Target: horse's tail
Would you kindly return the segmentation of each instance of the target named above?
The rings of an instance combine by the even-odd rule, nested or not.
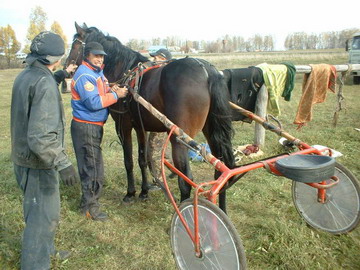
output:
[[[211,102],[210,107],[210,111],[207,120],[207,127],[208,129],[213,152],[215,156],[223,161],[228,167],[233,168],[235,165],[235,161],[231,141],[234,134],[231,121],[232,117],[231,109],[229,103],[230,98],[224,78],[213,66],[208,66],[207,70]],[[216,156],[217,153],[220,156]]]

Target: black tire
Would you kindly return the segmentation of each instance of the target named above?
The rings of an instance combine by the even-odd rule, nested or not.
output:
[[[317,189],[300,182],[293,181],[292,188],[292,195],[293,201],[298,212],[306,222],[309,225],[314,228],[338,235],[347,233],[354,229],[360,222],[360,188],[359,183],[355,176],[345,167],[337,162],[335,164],[335,174],[339,179],[339,183],[336,185],[326,190],[326,201],[324,204],[317,202]],[[330,184],[330,179],[326,181]]]
[[[353,84],[355,85],[359,85],[360,83],[360,76],[353,76]]]
[[[246,258],[244,249],[240,238],[234,226],[231,222],[226,214],[218,207],[209,201],[199,198],[198,207],[199,232],[202,256],[198,259],[195,255],[194,246],[181,221],[176,212],[172,218],[170,235],[172,250],[178,269],[202,269],[206,270],[211,269],[225,269],[229,270],[234,269],[246,269]],[[192,232],[194,228],[193,209],[193,199],[188,199],[181,204],[179,209]]]

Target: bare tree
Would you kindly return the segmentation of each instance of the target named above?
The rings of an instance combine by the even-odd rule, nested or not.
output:
[[[255,34],[257,35],[254,35],[253,39],[253,43],[254,49],[259,51],[262,50],[263,46],[263,40],[262,36],[259,35],[259,34]]]
[[[139,44],[137,39],[130,39],[126,44],[126,46],[134,50],[139,50]]]
[[[152,41],[152,45],[161,45],[161,41],[160,43],[161,39],[159,38],[153,38]]]
[[[266,51],[273,51],[274,49],[274,43],[273,36],[269,35],[268,35],[263,38],[263,50]]]

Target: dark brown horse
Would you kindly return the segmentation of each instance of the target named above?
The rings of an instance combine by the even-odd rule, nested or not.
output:
[[[190,136],[194,138],[198,132],[202,131],[207,140],[213,155],[222,160],[231,169],[234,165],[231,141],[233,133],[231,122],[231,113],[228,101],[229,97],[226,85],[220,73],[206,61],[193,58],[183,58],[171,62],[167,65],[152,69],[144,73],[139,83],[138,93],[174,123]],[[116,130],[123,147],[125,164],[128,182],[127,194],[124,198],[125,202],[132,200],[135,196],[135,188],[133,170],[132,145],[131,130],[135,129],[138,142],[138,160],[142,175],[142,189],[139,197],[143,199],[148,197],[146,150],[146,131],[161,132],[168,131],[164,125],[143,107],[134,100],[129,94],[125,100],[120,100],[110,108],[110,113],[116,124]],[[104,74],[110,82],[116,82],[122,79],[125,73],[135,67],[140,63],[149,62],[146,57],[122,45],[120,41],[114,37],[104,34],[95,27],[88,28],[85,24],[81,27],[75,23],[76,31],[67,63],[74,61],[81,65],[83,47],[87,42],[94,41],[101,43],[106,51]],[[172,156],[175,167],[192,179],[188,156],[188,148],[178,142],[174,136],[171,140],[172,148]],[[179,177],[179,185],[182,201],[190,197],[191,186]],[[221,192],[219,199],[220,206],[225,212],[225,192]]]

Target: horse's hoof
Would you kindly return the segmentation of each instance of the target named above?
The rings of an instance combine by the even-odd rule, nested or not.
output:
[[[123,203],[128,204],[135,202],[135,196],[133,195],[126,195],[123,199]]]
[[[148,200],[149,196],[148,197],[148,193],[140,193],[139,195],[139,199],[142,201],[144,201]]]

